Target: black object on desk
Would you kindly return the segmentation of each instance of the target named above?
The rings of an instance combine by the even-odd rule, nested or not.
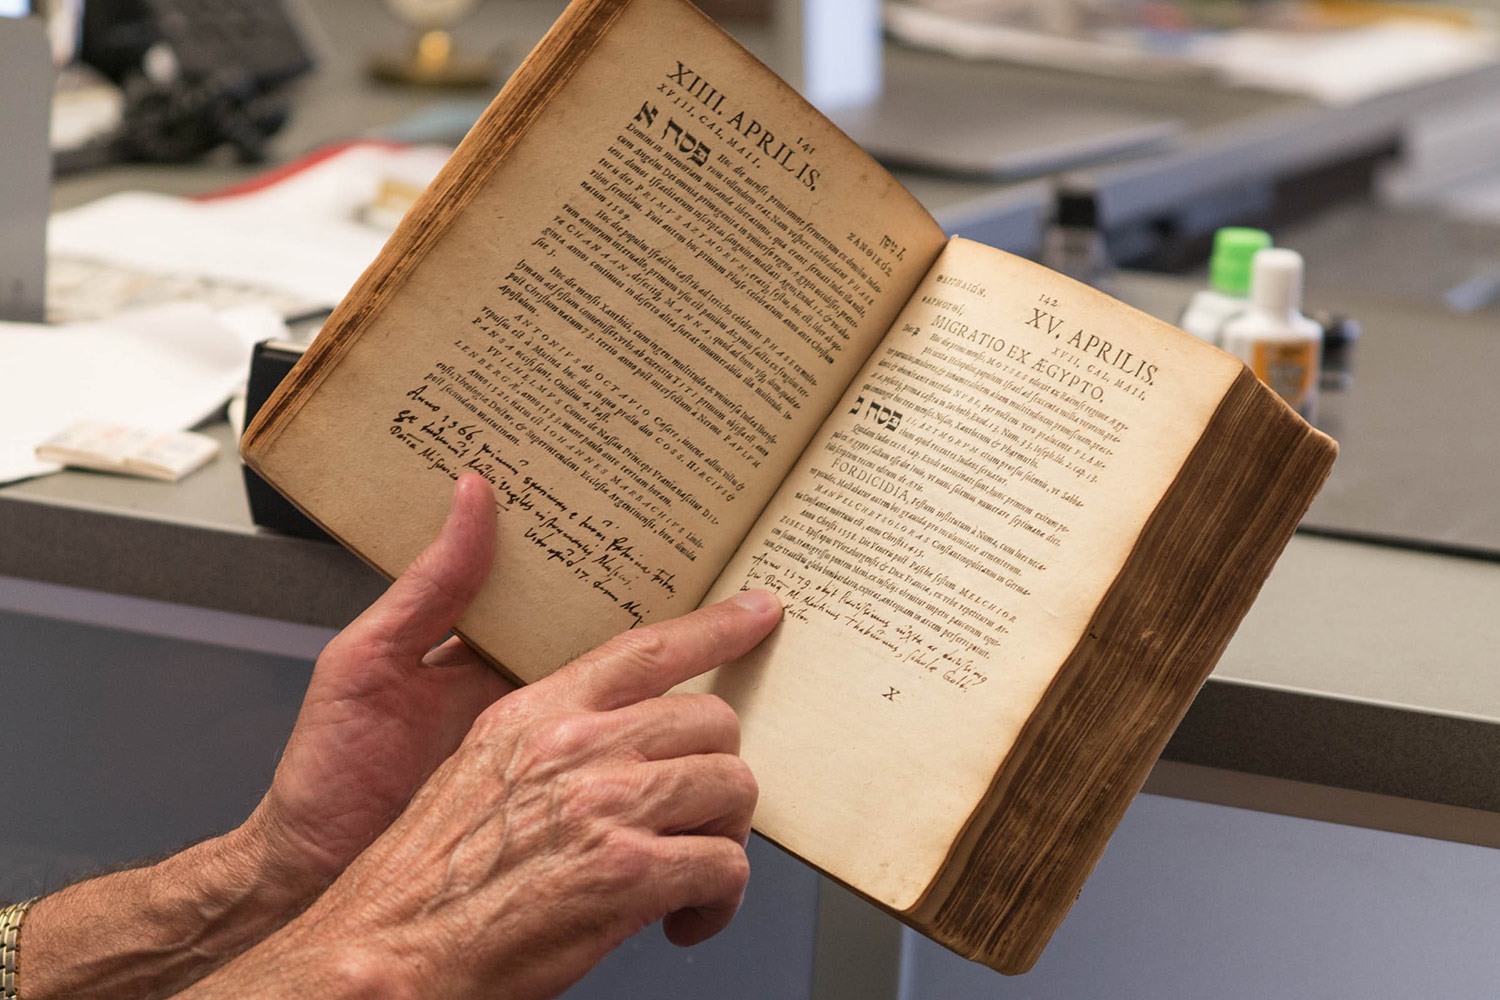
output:
[[[315,61],[280,0],[113,0],[86,6],[79,57],[123,89],[126,104],[120,129],[84,146],[58,153],[57,170],[62,173],[116,161],[189,162],[228,144],[245,163],[262,159],[267,141],[290,117],[283,85],[312,69]]]
[[[246,465],[242,469],[252,522],[257,525],[305,538],[331,541],[332,538]],[[263,341],[256,345],[252,354],[246,397],[246,421],[247,425],[305,352],[301,347],[276,341]]]

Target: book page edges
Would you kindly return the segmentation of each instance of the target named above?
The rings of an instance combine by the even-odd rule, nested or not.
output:
[[[1219,658],[1330,470],[1338,448],[1332,439],[1313,429],[1245,369],[1234,381],[1182,470],[1160,501],[1081,640],[1064,664],[932,886],[911,909],[895,915],[967,958],[1012,975],[1029,970],[1064,917],[1167,741]]]
[[[317,338],[259,411],[242,438],[240,448],[244,462],[279,490],[274,471],[266,468],[276,437],[311,395],[311,390],[328,376],[366,330],[381,309],[504,161],[505,153],[521,139],[631,0],[597,0],[569,7],[518,68],[433,181],[405,215],[383,249],[331,315]]]

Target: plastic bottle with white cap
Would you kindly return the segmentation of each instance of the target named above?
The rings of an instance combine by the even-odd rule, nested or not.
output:
[[[1319,324],[1300,313],[1304,264],[1301,255],[1291,249],[1269,248],[1258,251],[1253,257],[1249,309],[1226,323],[1222,331],[1223,349],[1241,359],[1263,381],[1309,421],[1316,415],[1322,330]]]

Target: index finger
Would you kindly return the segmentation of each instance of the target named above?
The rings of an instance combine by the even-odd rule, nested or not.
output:
[[[765,638],[781,619],[781,604],[776,596],[764,590],[747,590],[718,603],[677,618],[624,632],[565,666],[542,683],[563,689],[567,698],[582,709],[609,710],[662,695],[677,684],[746,654]]]

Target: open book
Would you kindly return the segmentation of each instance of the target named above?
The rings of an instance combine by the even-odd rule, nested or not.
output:
[[[893,178],[684,0],[575,0],[478,123],[245,435],[245,460],[337,538],[389,576],[399,573],[438,529],[456,476],[474,469],[494,483],[501,534],[494,574],[459,631],[509,676],[534,681],[620,630],[682,613],[751,585],[777,590],[787,607],[783,625],[756,653],[701,680],[740,711],[744,753],[762,787],[757,830],[952,949],[1009,973],[1028,969],[1069,906],[1165,741],[1224,646],[1333,461],[1334,443],[1305,424],[1231,357],[1052,271],[972,242],[952,240]]]

